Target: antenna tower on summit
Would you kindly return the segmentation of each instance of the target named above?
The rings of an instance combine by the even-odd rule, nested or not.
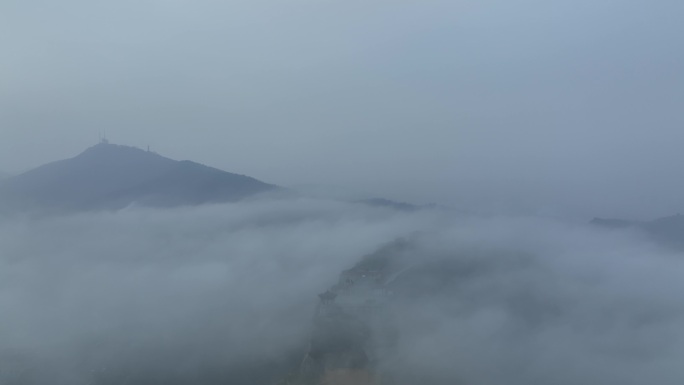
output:
[[[102,133],[100,135],[100,143],[103,144],[109,144],[109,140],[107,139],[106,130]]]

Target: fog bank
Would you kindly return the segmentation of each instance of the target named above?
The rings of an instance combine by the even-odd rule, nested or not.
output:
[[[339,273],[355,264],[360,258],[396,238],[408,236],[415,242],[405,262],[407,269],[394,280],[395,299],[389,304],[384,328],[398,331],[398,338],[378,368],[397,383],[514,385],[519,384],[680,384],[684,377],[680,363],[684,355],[683,306],[679,297],[684,266],[680,255],[665,251],[634,233],[597,230],[584,226],[531,218],[456,218],[443,212],[427,210],[409,213],[317,200],[266,201],[168,210],[129,209],[113,213],[96,213],[41,219],[6,219],[0,223],[0,362],[0,381],[4,384],[89,384],[274,383],[278,375],[299,360],[307,342],[316,296],[336,282]]]

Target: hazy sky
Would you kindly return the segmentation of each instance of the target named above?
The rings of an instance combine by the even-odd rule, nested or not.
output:
[[[81,0],[2,0],[0,10],[0,170],[15,173],[52,160],[73,156],[95,142],[104,129],[113,142],[151,148],[171,158],[190,159],[281,185],[318,184],[340,186],[418,202],[436,201],[465,208],[485,206],[550,214],[653,216],[684,210],[684,178],[680,170],[684,159],[684,51],[682,47],[684,4],[681,0],[448,0],[395,1],[325,0],[125,0],[101,2]]]

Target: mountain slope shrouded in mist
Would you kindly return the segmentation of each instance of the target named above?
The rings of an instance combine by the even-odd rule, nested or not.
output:
[[[230,173],[189,161],[176,161],[151,152],[132,147],[111,144],[103,142],[88,149],[74,158],[53,162],[5,180],[0,185],[0,197],[15,208],[60,211],[96,210],[101,209],[119,209],[134,204],[165,207],[236,201],[255,194],[277,189],[277,187],[247,176]]]
[[[590,222],[593,225],[610,229],[633,229],[643,233],[652,240],[664,246],[679,250],[684,250],[684,216],[677,214],[648,221],[633,221],[618,219],[595,218]]]

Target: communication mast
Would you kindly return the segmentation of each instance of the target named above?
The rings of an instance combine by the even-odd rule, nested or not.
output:
[[[106,131],[105,129],[104,134],[100,132],[100,143],[103,144],[109,144],[109,140],[108,140],[106,135]]]

